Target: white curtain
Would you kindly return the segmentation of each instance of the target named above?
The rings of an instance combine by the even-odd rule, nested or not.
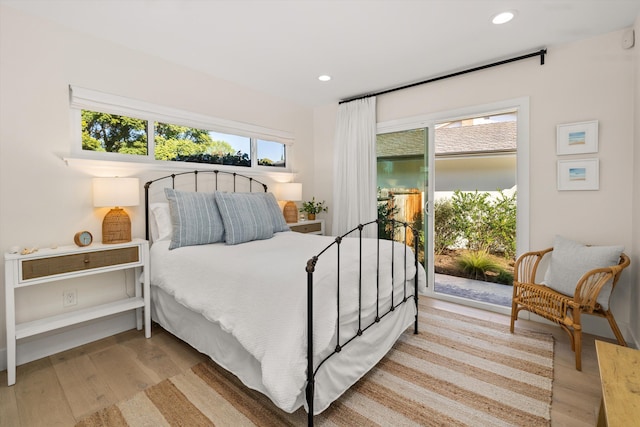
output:
[[[341,104],[338,109],[334,147],[334,173],[332,234],[337,236],[348,232],[359,224],[377,219],[376,146],[376,97],[369,97]],[[377,233],[377,227],[369,226],[364,229],[363,235],[367,237],[375,237]]]

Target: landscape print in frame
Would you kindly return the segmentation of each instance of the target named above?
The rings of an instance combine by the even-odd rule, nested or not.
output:
[[[557,126],[557,155],[566,155],[577,154],[598,153],[598,120],[593,121],[588,121],[575,123],[563,124]]]
[[[558,171],[557,169],[558,181],[557,185],[559,191],[576,190],[599,190],[599,159],[582,159],[580,160],[558,160]]]

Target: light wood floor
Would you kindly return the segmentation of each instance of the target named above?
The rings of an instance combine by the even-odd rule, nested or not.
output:
[[[154,324],[152,339],[145,339],[142,331],[133,330],[20,366],[17,370],[17,382],[13,387],[7,387],[6,371],[0,372],[0,427],[71,426],[84,417],[104,407],[132,396],[137,392],[164,379],[186,370],[204,359],[202,355]],[[554,374],[552,416],[552,426],[595,426],[601,397],[600,382],[593,336],[585,335],[583,339],[582,373],[575,370],[574,354],[571,350],[568,337],[559,327],[521,320],[516,323],[516,334],[519,327],[551,332],[555,338]],[[510,319],[506,316],[426,298],[433,306],[480,318],[508,324]]]

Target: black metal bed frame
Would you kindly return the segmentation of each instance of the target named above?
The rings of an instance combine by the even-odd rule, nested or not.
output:
[[[417,230],[405,222],[396,221],[392,219],[388,221],[378,219],[367,223],[359,225],[341,236],[336,237],[334,241],[315,256],[308,260],[306,268],[307,276],[307,385],[305,391],[308,412],[307,423],[309,427],[314,425],[314,399],[315,377],[321,366],[329,359],[340,352],[347,345],[367,330],[375,325],[401,305],[412,299],[415,301],[416,309],[414,328],[414,334],[418,334],[418,234]],[[395,254],[395,245],[391,246],[392,253],[391,260],[391,303],[387,311],[380,313],[380,276],[379,272],[380,260],[380,240],[384,240],[377,236],[376,267],[376,315],[373,321],[366,326],[362,326],[362,308],[361,304],[362,290],[362,242],[364,238],[362,232],[365,227],[375,225],[377,230],[378,224],[389,222],[395,231],[398,225],[404,228],[405,241],[404,264],[403,298],[396,304],[394,300]],[[337,245],[337,294],[336,299],[337,309],[335,349],[314,367],[313,358],[313,276],[317,262],[322,255],[334,245]],[[340,246],[344,238],[355,238],[359,239],[358,314],[358,328],[355,334],[347,339],[341,344],[340,339]],[[413,295],[407,295],[407,286],[409,279],[407,275],[407,248],[408,228],[412,231],[414,242],[414,263],[416,270],[414,277],[414,290]],[[357,237],[351,237],[357,231]]]
[[[394,311],[403,304],[411,300],[415,301],[416,311],[414,329],[414,334],[418,334],[418,231],[408,223],[392,220],[387,221],[378,219],[358,226],[343,235],[339,236],[319,253],[308,260],[306,265],[307,279],[307,384],[305,390],[305,396],[308,407],[308,415],[307,420],[309,427],[314,425],[314,402],[315,376],[327,360],[339,353],[343,348]],[[396,303],[394,294],[395,288],[393,284],[395,275],[395,245],[392,245],[391,270],[391,303],[388,309],[381,314],[380,299],[380,241],[384,240],[377,236],[376,267],[376,317],[367,325],[362,326],[362,242],[364,238],[362,232],[365,227],[372,226],[378,227],[381,223],[390,224],[393,230],[399,227],[403,227],[405,236],[403,296],[401,300]],[[313,355],[313,278],[317,262],[322,255],[335,245],[337,249],[337,291],[336,302],[337,312],[335,349],[323,359],[314,368]],[[358,328],[355,334],[341,342],[340,331],[340,247],[345,238],[359,238],[358,319]],[[254,182],[261,186],[264,192],[267,192],[267,185],[251,177],[236,173],[217,170],[195,170],[168,175],[146,182],[144,186],[145,192],[145,205],[146,239],[150,238],[149,209],[149,187],[156,182],[171,179],[171,186],[175,189],[176,177],[194,174],[194,191],[198,191],[198,174],[214,174],[215,184],[215,190],[218,190],[218,174],[231,175],[233,179],[233,191],[236,192],[236,178],[240,177],[249,181],[249,191],[252,191]],[[413,278],[414,284],[413,294],[408,294],[407,289],[410,278],[407,277],[407,242],[410,229],[412,234],[414,243],[413,254],[416,271]]]

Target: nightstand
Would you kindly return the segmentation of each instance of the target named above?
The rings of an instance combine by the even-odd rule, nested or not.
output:
[[[321,235],[325,235],[324,222],[323,218],[318,220],[308,220],[295,223],[290,223],[288,224],[291,230],[296,232]]]
[[[93,244],[87,247],[67,246],[51,249],[42,249],[34,253],[25,255],[17,254],[5,254],[5,291],[7,342],[7,370],[8,386],[16,383],[16,346],[17,340],[87,321],[131,310],[137,310],[137,328],[141,330],[144,323],[146,338],[151,337],[149,271],[149,246],[147,240],[135,239],[130,242],[119,244]],[[81,277],[134,268],[135,284],[135,296],[116,301],[16,324],[15,309],[15,289],[37,285],[43,286],[54,281]],[[141,271],[144,275],[143,283],[139,280]],[[144,322],[142,316],[144,311]]]

